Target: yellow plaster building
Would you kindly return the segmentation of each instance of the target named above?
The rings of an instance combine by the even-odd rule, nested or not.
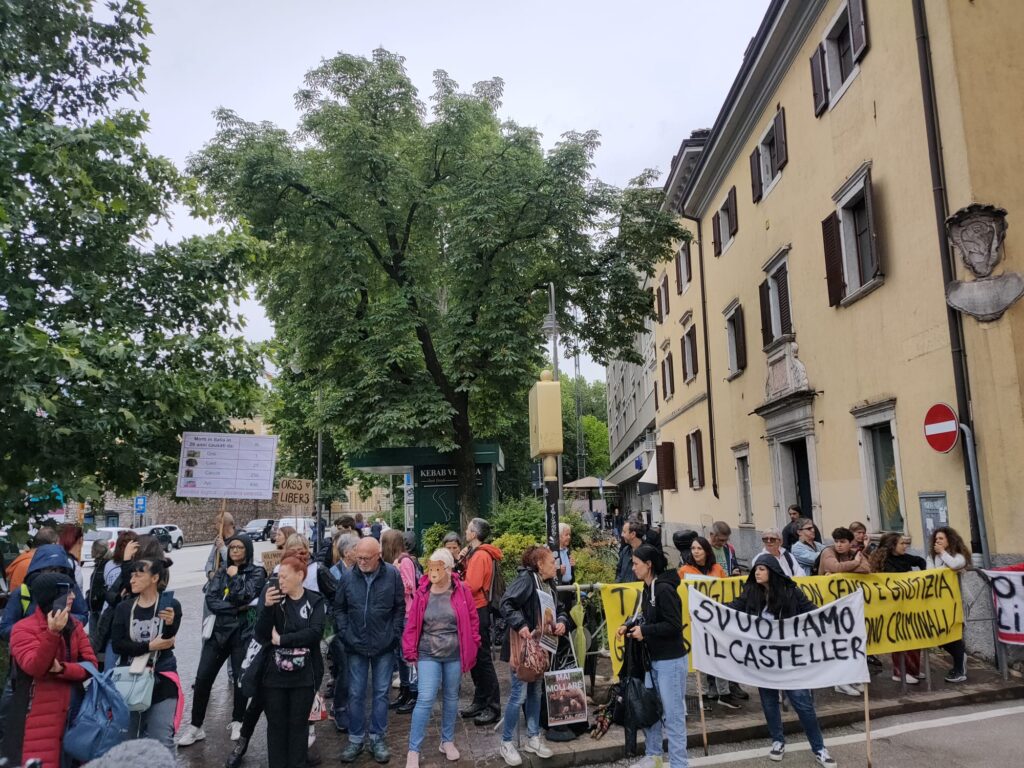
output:
[[[861,519],[871,531],[906,531],[919,549],[928,530],[947,520],[978,548],[980,539],[963,438],[949,454],[936,453],[925,441],[923,420],[931,403],[947,402],[975,432],[987,540],[994,558],[1016,560],[1024,550],[1024,303],[1008,303],[1024,286],[1024,184],[1024,97],[1024,60],[1017,53],[1024,35],[1024,3],[995,0],[773,0],[712,129],[692,133],[673,160],[665,204],[680,213],[694,237],[654,278],[658,467],[666,527],[703,527],[724,519],[745,551],[761,546],[754,531],[785,524],[787,506],[798,503],[828,537],[833,528]],[[960,250],[952,248],[945,220],[973,203],[1005,209],[1005,241],[1000,249],[1000,213],[979,209]],[[961,256],[972,248],[981,268],[970,271]],[[968,309],[973,315],[947,306],[947,291]]]

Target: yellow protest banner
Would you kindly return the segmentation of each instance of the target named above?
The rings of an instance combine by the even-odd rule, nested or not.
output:
[[[955,572],[945,568],[911,573],[835,574],[827,576],[797,577],[795,581],[811,602],[821,606],[859,590],[864,592],[868,653],[874,655],[938,646],[962,638],[963,616],[959,582]],[[636,610],[642,587],[641,582],[602,585],[602,601],[607,624],[613,670],[617,675],[622,663],[624,642],[615,632]],[[715,601],[726,603],[738,598],[748,577],[733,577],[725,579],[699,579],[682,581],[678,591],[682,602],[684,648],[689,654],[690,636],[687,586],[691,586]]]

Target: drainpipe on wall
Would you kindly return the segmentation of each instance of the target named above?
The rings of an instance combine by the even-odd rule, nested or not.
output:
[[[699,273],[701,296],[701,312],[703,327],[704,366],[706,383],[707,403],[709,434],[709,447],[712,491],[715,498],[720,498],[719,493],[718,475],[716,451],[716,439],[715,422],[713,409],[712,386],[710,362],[709,328],[708,321],[707,302],[705,288],[705,276],[702,226],[700,220],[684,216],[682,217],[696,223],[697,228]]]
[[[924,0],[913,0],[913,10],[932,186],[935,218],[940,249],[939,253],[944,287],[955,279],[955,261],[951,251],[946,228],[948,205],[946,182],[941,155],[941,141],[935,101],[935,94]],[[948,331],[951,346],[954,380],[959,417],[973,432],[973,424],[966,353],[961,315],[947,303],[946,307]],[[966,447],[962,452],[965,483],[968,490],[968,507],[972,552],[988,554],[988,543],[981,538],[976,497],[981,488],[974,488]]]

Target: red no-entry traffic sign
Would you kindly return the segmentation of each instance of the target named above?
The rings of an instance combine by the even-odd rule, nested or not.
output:
[[[926,414],[924,422],[924,432],[926,440],[933,449],[942,453],[948,453],[956,446],[959,435],[959,424],[957,415],[951,407],[943,403],[937,403],[929,408]]]

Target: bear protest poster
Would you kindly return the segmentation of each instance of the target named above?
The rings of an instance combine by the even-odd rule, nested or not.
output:
[[[587,705],[583,670],[577,667],[554,672],[545,673],[544,680],[547,702],[548,722],[550,727],[588,721]]]
[[[689,590],[689,610],[693,644],[692,657],[694,667],[702,672],[742,684],[772,689],[797,690],[871,681],[867,663],[867,636],[864,617],[864,595],[858,591],[816,610],[779,620],[742,613],[706,597],[691,586]]]

